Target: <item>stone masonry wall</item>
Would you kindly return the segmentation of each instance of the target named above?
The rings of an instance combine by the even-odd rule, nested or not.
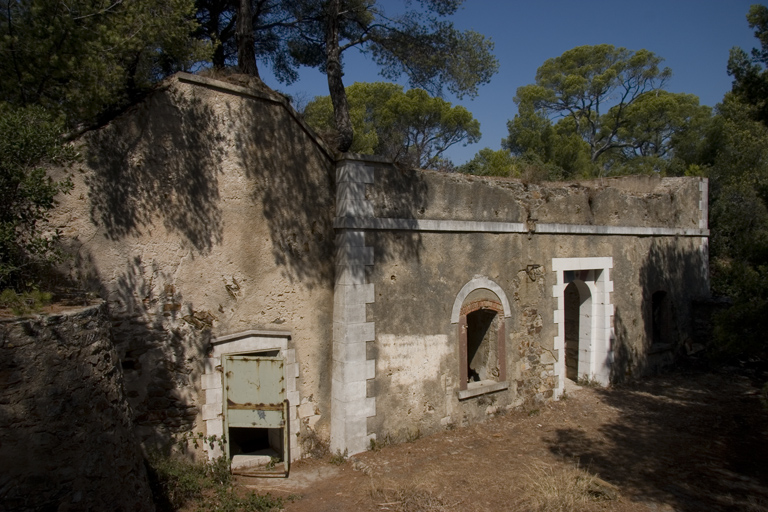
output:
[[[4,462],[0,478],[0,511],[55,510],[61,511],[96,510],[142,511],[154,509],[141,453],[134,433],[131,412],[124,394],[122,373],[117,355],[112,343],[106,308],[103,304],[66,313],[15,320],[5,320],[0,323],[0,460]]]
[[[469,425],[505,409],[557,398],[563,391],[562,306],[558,303],[565,272],[573,268],[590,281],[595,305],[591,356],[593,360],[590,378],[617,382],[656,369],[660,359],[671,360],[684,343],[691,327],[691,300],[708,296],[706,248],[706,182],[695,178],[665,178],[641,176],[568,183],[525,183],[521,181],[399,169],[385,162],[361,157],[354,164],[363,179],[347,211],[339,210],[336,227],[361,236],[360,246],[368,252],[357,285],[373,289],[361,321],[371,326],[366,349],[358,364],[375,362],[375,367],[362,376],[366,385],[358,392],[352,381],[344,388],[376,406],[348,406],[347,417],[367,419],[363,428],[347,422],[344,436],[353,440],[363,436],[382,442],[397,442],[455,425]],[[506,381],[486,384],[488,392],[460,392],[461,325],[451,313],[472,300],[471,294],[460,304],[459,291],[474,281],[488,283],[495,290],[489,300],[509,300],[505,312],[505,357]],[[660,289],[668,294],[674,326],[668,345],[652,347],[651,296]]]

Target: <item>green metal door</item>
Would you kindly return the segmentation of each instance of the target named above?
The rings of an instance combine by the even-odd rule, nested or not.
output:
[[[225,432],[229,432],[229,428],[248,428],[281,429],[283,440],[283,457],[285,472],[288,472],[290,458],[288,432],[288,403],[286,396],[283,358],[274,357],[246,356],[238,355],[226,355],[223,362],[225,394]],[[227,455],[229,458],[229,443],[227,443]]]

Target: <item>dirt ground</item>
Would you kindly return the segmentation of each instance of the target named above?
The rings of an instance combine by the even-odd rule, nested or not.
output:
[[[246,488],[292,498],[284,507],[288,512],[395,511],[572,511],[768,511],[768,415],[760,400],[759,377],[731,367],[713,374],[690,370],[659,376],[616,389],[606,389],[570,386],[564,400],[508,412],[479,425],[444,432],[407,443],[358,454],[338,466],[326,460],[308,459],[293,464],[289,479],[258,479],[239,477],[238,484]]]

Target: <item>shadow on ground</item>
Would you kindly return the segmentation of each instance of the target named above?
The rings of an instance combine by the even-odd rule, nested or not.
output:
[[[724,371],[706,376],[692,372],[662,377],[617,390],[596,390],[603,403],[619,411],[618,419],[604,424],[591,434],[580,428],[558,428],[548,440],[551,452],[570,459],[577,459],[582,467],[587,467],[620,488],[634,500],[656,502],[680,511],[727,510],[768,510],[768,445],[766,441],[767,415],[758,398],[758,392],[748,378],[735,372]]]

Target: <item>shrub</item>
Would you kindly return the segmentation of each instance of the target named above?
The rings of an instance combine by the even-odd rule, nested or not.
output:
[[[150,484],[157,509],[162,512],[172,512],[180,509],[211,512],[276,512],[283,508],[284,499],[270,495],[251,492],[239,495],[232,483],[228,458],[221,457],[213,461],[196,463],[177,455],[165,455],[153,454],[147,462]]]
[[[0,208],[0,287],[10,287],[18,291],[31,288],[37,284],[39,267],[58,261],[61,255],[55,244],[60,235],[56,232],[47,232],[44,223],[50,210],[55,204],[55,195],[69,191],[73,187],[69,180],[55,181],[49,176],[43,166],[50,163],[60,164],[74,159],[74,150],[61,144],[60,135],[64,126],[40,107],[13,108],[0,103]]]

